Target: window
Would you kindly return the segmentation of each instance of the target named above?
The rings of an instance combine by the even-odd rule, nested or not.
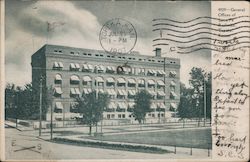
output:
[[[129,104],[128,102],[128,107],[127,111],[130,112],[132,112],[135,104],[134,102],[130,102]]]
[[[143,68],[139,68],[138,71],[138,75],[145,75],[145,69]]]
[[[178,96],[174,93],[176,92],[171,91],[170,94],[170,99],[174,99]]]
[[[115,118],[115,114],[113,114],[112,113],[111,118]]]
[[[158,108],[156,107],[158,106],[154,103],[151,103],[151,107],[149,108],[154,109]]]
[[[154,70],[148,70],[148,71],[147,75],[150,76],[155,76],[156,73],[158,73]]]
[[[128,87],[135,87],[136,86],[136,82],[135,79],[129,78],[128,81]]]
[[[110,114],[107,114],[107,119],[110,119]]]
[[[83,64],[82,71],[83,72],[93,72],[94,68],[92,65],[88,64]]]
[[[143,88],[145,87],[145,80],[144,79],[140,79],[139,81],[138,79],[138,87]]]
[[[76,102],[72,102],[71,104],[70,102],[70,112],[73,113],[78,113],[77,108],[76,109],[77,103]]]
[[[103,87],[104,85],[104,79],[101,77],[96,77],[95,80],[95,86],[98,86]]]
[[[155,86],[155,81],[153,80],[148,80],[148,88],[154,88]]]
[[[114,66],[107,66],[106,71],[106,73],[110,73],[111,74],[115,73],[116,69]]]
[[[110,102],[106,110],[106,112],[115,112],[116,106],[117,105],[113,102]]]
[[[80,67],[81,66],[77,63],[70,63],[70,70],[73,71],[79,71]]]
[[[126,102],[118,102],[118,105],[116,111],[119,112],[125,112],[127,107],[125,103]]]
[[[130,99],[134,99],[136,94],[136,91],[134,90],[128,90],[128,98]]]
[[[54,90],[54,97],[56,97],[60,98],[63,92],[62,91],[61,87],[55,87]]]
[[[56,74],[54,82],[56,84],[62,84],[62,76],[60,74]]]
[[[74,97],[72,98],[79,97],[80,96],[80,92],[79,88],[71,88],[70,91],[70,97]]]
[[[157,83],[157,88],[159,89],[163,89],[165,86],[165,84],[163,80],[158,80]]]
[[[165,75],[166,73],[162,70],[158,70],[157,72],[157,76],[160,77],[166,76]]]
[[[105,67],[101,65],[97,65],[96,67],[95,65],[95,72],[97,73],[101,73],[105,72]]]
[[[125,87],[126,85],[126,80],[123,78],[118,78],[117,81],[117,86],[120,87]]]
[[[70,84],[79,84],[80,80],[78,76],[76,75],[72,75],[70,78]]]
[[[62,62],[54,62],[53,65],[53,69],[56,70],[62,70],[63,69],[63,65]]]
[[[116,95],[116,93],[114,89],[107,89],[107,92],[110,97],[110,98],[114,99]]]
[[[169,76],[169,77],[174,78],[175,78],[177,73],[174,71],[170,71]]]
[[[125,118],[125,114],[122,114],[122,118]]]
[[[171,91],[175,92],[175,88],[176,84],[175,81],[171,81],[170,84],[170,91]]]
[[[174,111],[175,112],[177,108],[177,107],[176,103],[171,103],[170,106],[170,111]]]
[[[121,114],[118,114],[118,118],[121,118]]]
[[[127,96],[127,92],[124,90],[118,89],[117,94],[117,98],[120,99],[125,99],[125,96]]]
[[[109,87],[114,87],[115,86],[115,82],[114,78],[110,77],[106,79],[106,86]]]
[[[63,109],[63,104],[61,102],[57,102],[56,101],[55,106],[54,112],[57,113],[62,113]]]
[[[154,99],[156,95],[156,92],[152,90],[148,90],[149,94],[151,95],[152,99]]]
[[[176,92],[175,91],[175,86],[170,86],[170,91]]]
[[[92,84],[92,78],[91,80],[90,76],[84,76],[83,79],[83,85],[86,86],[91,86]]]
[[[165,93],[162,91],[158,91],[157,94],[157,99],[164,99]]]
[[[84,95],[88,94],[92,92],[92,89],[88,88],[84,88],[83,91],[82,95]]]
[[[123,67],[123,70],[124,74],[132,74],[132,68],[130,67]]]

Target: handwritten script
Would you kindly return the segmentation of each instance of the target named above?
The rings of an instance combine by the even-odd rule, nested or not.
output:
[[[232,8],[235,7],[234,2],[226,4],[222,2],[217,3],[223,3],[223,5],[213,5],[213,16],[218,17],[220,26],[215,27],[220,33],[220,35],[224,35],[225,32],[228,35],[225,40],[219,40],[217,36],[213,36],[214,41],[212,43],[216,46],[221,47],[216,51],[212,51],[213,82],[212,106],[212,110],[213,118],[212,116],[213,149],[215,158],[225,158],[230,160],[234,159],[241,160],[247,160],[249,151],[249,76],[249,41],[250,39],[249,34],[243,32],[250,27],[249,16],[249,12],[247,7],[237,5],[238,9]],[[222,8],[217,6],[224,6]],[[224,29],[225,25],[227,29]],[[235,29],[233,31],[229,29]],[[222,47],[221,45],[227,45]],[[224,21],[229,20],[231,21]]]

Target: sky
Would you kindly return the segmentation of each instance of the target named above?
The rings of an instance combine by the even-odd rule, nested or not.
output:
[[[166,18],[179,21],[187,21],[200,16],[210,16],[210,2],[206,1],[197,2],[188,1],[178,2],[154,1],[156,2],[146,1],[122,1],[118,2],[114,1],[54,1],[10,0],[12,1],[6,1],[5,16],[5,65],[6,83],[12,83],[21,86],[31,82],[31,55],[45,44],[49,44],[62,45],[83,48],[97,49],[102,50],[99,40],[99,33],[103,25],[108,21],[114,18],[122,18],[130,22],[134,26],[137,33],[137,41],[133,50],[145,55],[154,56],[153,39],[159,37],[159,33],[152,31],[153,19],[160,18]],[[162,46],[162,50],[163,56],[179,58],[181,62],[180,77],[180,81],[188,85],[189,73],[192,67],[200,67],[209,71],[211,70],[211,52],[208,50],[201,50],[188,54],[178,54],[174,52],[169,53],[169,46]],[[58,26],[48,33],[47,29],[47,22],[60,22]],[[178,46],[173,42],[168,42],[172,46]],[[169,33],[162,33],[167,35]]]

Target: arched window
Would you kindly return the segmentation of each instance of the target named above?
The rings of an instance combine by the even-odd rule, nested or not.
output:
[[[103,77],[102,77],[99,76],[95,78],[95,86],[102,86],[103,88],[104,84],[104,80]]]
[[[75,75],[72,75],[70,78],[70,84],[79,84],[80,81],[79,76]]]
[[[165,84],[163,80],[157,80],[157,88],[160,89],[165,87]]]
[[[86,86],[91,86],[92,82],[92,80],[90,76],[85,76],[81,79],[83,79],[83,85]]]
[[[154,88],[155,86],[155,81],[151,79],[149,80],[148,81],[148,88]]]
[[[106,79],[106,83],[107,87],[114,87],[115,83],[115,79],[113,77],[109,77]]]
[[[145,87],[145,80],[143,79],[139,79],[138,82],[138,87]]]
[[[123,78],[118,78],[117,81],[117,86],[120,87],[125,87],[126,83],[126,80]]]
[[[135,87],[136,85],[136,80],[133,78],[129,78],[128,81],[128,87]]]
[[[55,77],[54,83],[57,84],[61,84],[62,82],[62,78],[61,74],[56,74]]]
[[[170,91],[171,91],[175,92],[176,82],[172,80],[170,83]]]

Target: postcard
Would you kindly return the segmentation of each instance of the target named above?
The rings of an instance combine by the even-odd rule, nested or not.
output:
[[[249,63],[250,31],[249,2],[244,1],[120,1],[38,0],[17,0],[7,1],[1,0],[1,7],[1,157],[1,161],[178,161],[249,161]]]

